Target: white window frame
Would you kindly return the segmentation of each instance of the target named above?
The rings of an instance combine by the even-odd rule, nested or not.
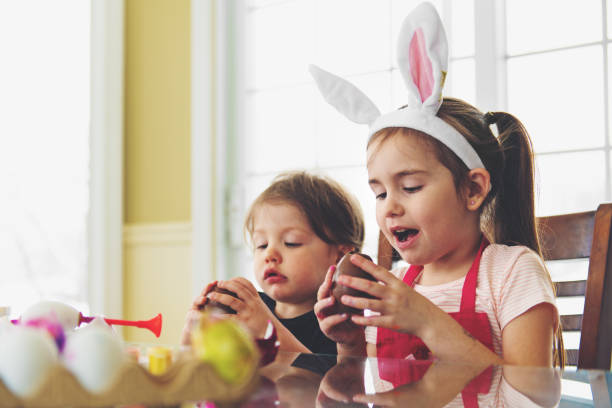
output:
[[[219,163],[223,160],[217,160],[220,149],[216,135],[218,126],[217,115],[217,68],[213,62],[218,60],[216,41],[218,6],[215,0],[191,0],[191,207],[192,229],[192,296],[197,296],[203,286],[218,276],[217,267],[220,258],[217,252],[224,245],[218,245],[219,225],[222,221],[219,216],[220,200],[219,188],[222,184],[218,173]]]
[[[491,111],[505,111],[507,107],[506,43],[505,8],[505,0],[474,0],[475,39],[475,58],[476,94],[476,104],[482,112]]]
[[[240,37],[244,28],[244,11],[240,6],[240,0],[191,0],[191,161],[192,275],[192,296],[197,296],[205,284],[215,279],[226,279],[235,275],[239,262],[240,250],[243,246],[242,237],[242,204],[239,180],[243,153],[240,145],[236,142],[243,122],[243,108],[240,96],[243,89],[243,64],[235,63],[237,56],[241,55]]]
[[[120,317],[123,313],[123,252],[122,248],[123,212],[123,137],[124,11],[124,0],[91,0],[91,82],[90,131],[90,204],[88,222],[88,287],[87,300],[93,313]]]

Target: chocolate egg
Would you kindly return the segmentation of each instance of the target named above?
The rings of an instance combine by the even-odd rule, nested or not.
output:
[[[236,314],[236,312],[230,307],[214,300],[207,298],[205,304],[200,307],[200,311],[201,310],[213,313],[228,314]],[[215,292],[232,296],[238,298],[238,296],[233,292],[226,289],[220,288],[216,286],[210,292]]]
[[[341,314],[345,313],[350,314],[358,314],[363,315],[363,310],[352,308],[341,303],[341,296],[346,295],[357,297],[373,298],[369,294],[337,283],[339,276],[346,275],[369,280],[376,281],[370,274],[351,263],[350,257],[354,252],[345,254],[343,257],[338,263],[333,277],[331,291],[335,301],[333,308],[333,314]],[[357,253],[361,256],[371,261],[372,260],[368,255]],[[343,322],[353,325],[352,321]]]

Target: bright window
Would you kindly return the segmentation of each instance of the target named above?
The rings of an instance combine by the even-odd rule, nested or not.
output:
[[[609,73],[604,69],[609,66],[608,38],[601,26],[611,24],[604,18],[603,7],[605,1],[591,0],[582,2],[543,0],[535,2],[526,0],[506,1],[508,110],[521,119],[531,134],[537,156],[539,187],[538,215],[544,215],[591,210],[595,209],[599,203],[610,200],[610,153],[609,130],[610,123],[609,100]],[[555,19],[547,19],[543,28],[541,17],[554,8]]]
[[[0,0],[0,51],[2,62],[0,68],[0,304],[12,306],[13,315],[17,315],[28,305],[43,298],[62,300],[87,312],[87,218],[89,206],[90,158],[89,138],[90,108],[90,2],[81,0]]]

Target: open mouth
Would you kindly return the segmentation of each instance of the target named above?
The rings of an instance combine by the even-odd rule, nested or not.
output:
[[[418,234],[419,231],[415,229],[398,229],[392,231],[393,234],[399,242],[404,242]]]
[[[271,269],[269,269],[264,272],[264,280],[272,280],[274,281],[281,280],[285,279],[285,276],[275,270]]]

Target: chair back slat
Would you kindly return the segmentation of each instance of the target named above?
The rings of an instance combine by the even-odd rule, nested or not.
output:
[[[586,279],[581,281],[571,281],[555,282],[556,293],[557,297],[582,296],[584,296],[586,292]]]
[[[538,231],[543,254],[546,260],[557,260],[570,259],[589,258],[592,244],[594,227],[595,211],[538,218]]]
[[[567,349],[565,350],[566,360],[566,365],[574,366],[578,366],[579,356],[579,350],[573,349]]]
[[[561,322],[562,327],[564,331],[580,331],[582,325],[583,315],[564,315],[560,316]]]

